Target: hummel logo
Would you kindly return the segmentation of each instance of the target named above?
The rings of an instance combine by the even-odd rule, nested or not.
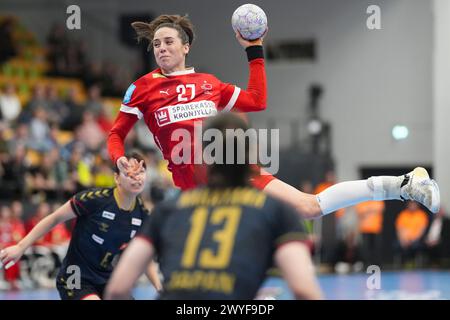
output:
[[[108,232],[109,225],[105,223],[101,222],[99,224],[98,222],[99,230],[103,232]]]
[[[165,90],[164,92],[164,90],[160,90],[160,94],[164,94],[169,95],[169,89]]]

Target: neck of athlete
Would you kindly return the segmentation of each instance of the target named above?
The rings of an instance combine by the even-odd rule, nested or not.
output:
[[[161,68],[163,74],[170,74],[175,72],[184,71],[187,69],[184,63],[181,64],[176,66],[175,66],[169,69],[165,69]]]
[[[114,189],[114,194],[117,204],[119,208],[126,211],[130,211],[134,205],[136,200],[136,196],[119,187],[118,187]]]

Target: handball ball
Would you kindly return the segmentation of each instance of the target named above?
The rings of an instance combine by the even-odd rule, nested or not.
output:
[[[243,38],[247,40],[255,40],[260,38],[265,32],[267,28],[267,17],[264,11],[259,7],[253,4],[244,4],[235,10],[232,16],[232,26],[235,32],[239,31]]]

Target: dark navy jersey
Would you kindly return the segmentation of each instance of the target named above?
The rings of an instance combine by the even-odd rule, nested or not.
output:
[[[157,205],[137,236],[147,239],[154,245],[164,279],[164,291],[160,299],[253,299],[265,276],[267,271],[273,264],[273,255],[277,247],[289,241],[303,241],[305,236],[301,221],[291,208],[256,189],[243,187],[233,189],[215,190],[205,188],[184,192],[173,203]]]
[[[114,194],[118,190],[113,188],[97,188],[78,193],[70,199],[70,204],[77,217],[67,254],[59,272],[58,279],[64,279],[71,275],[69,266],[74,265],[80,268],[82,282],[86,282],[97,285],[102,285],[107,282],[112,272],[113,266],[129,242],[140,228],[147,213],[141,199],[137,198],[135,203],[130,211],[120,209]]]

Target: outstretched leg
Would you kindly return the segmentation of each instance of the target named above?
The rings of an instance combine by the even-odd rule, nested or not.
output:
[[[378,176],[372,177],[366,180],[361,180],[344,182],[333,185],[317,195],[306,194],[287,184],[277,179],[270,181],[264,188],[265,192],[290,204],[298,211],[303,218],[310,219],[318,218],[342,208],[348,207],[364,201],[373,200],[414,200],[426,206],[431,212],[435,213],[439,210],[440,204],[440,197],[438,185],[434,180],[430,179],[426,170],[418,166],[411,172],[401,176]]]

